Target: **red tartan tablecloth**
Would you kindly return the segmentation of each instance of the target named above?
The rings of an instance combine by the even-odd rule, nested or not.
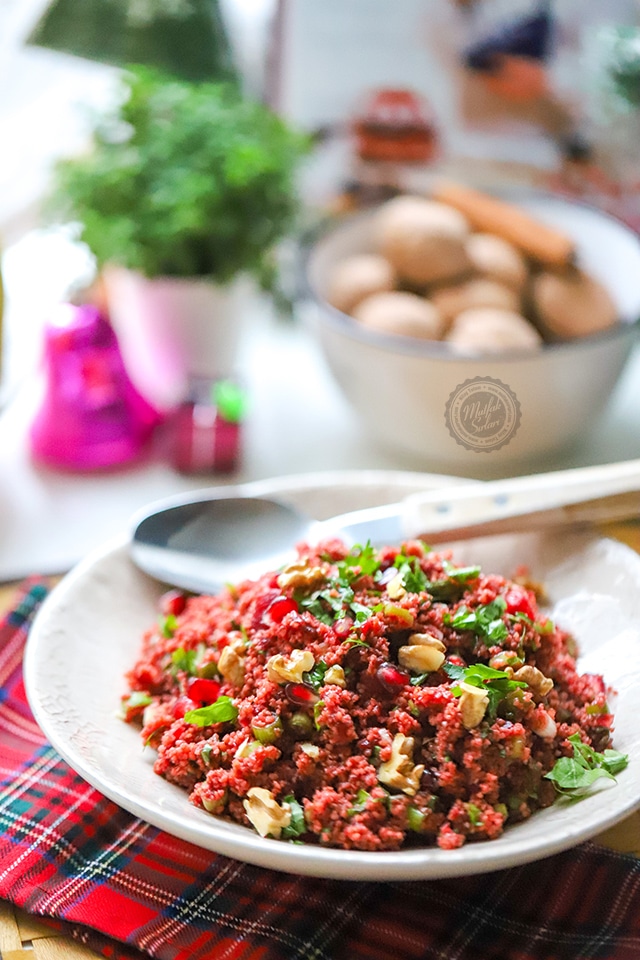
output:
[[[636,960],[640,955],[640,861],[588,843],[566,853],[525,866],[481,876],[441,881],[393,883],[328,881],[268,871],[213,854],[168,835],[123,811],[77,776],[47,743],[29,711],[22,679],[22,656],[29,625],[48,588],[35,580],[25,585],[16,605],[0,625],[0,896],[43,918],[109,958],[139,958],[145,955],[172,960],[401,960]]]

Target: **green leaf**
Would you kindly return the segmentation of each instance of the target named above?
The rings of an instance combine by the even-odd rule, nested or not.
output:
[[[605,749],[602,755],[602,765],[611,775],[615,775],[627,767],[628,763],[628,755],[612,749]]]
[[[369,644],[357,636],[349,636],[342,642],[353,646],[369,647]]]
[[[471,803],[467,803],[466,808],[470,823],[474,826],[478,826],[482,824],[482,813],[480,809],[475,804]]]
[[[458,665],[445,662],[442,667],[449,677],[457,683],[464,682],[482,689],[486,694],[489,700],[489,715],[495,716],[500,703],[516,691],[527,686],[526,682],[512,680],[508,674],[481,663],[473,664],[467,667],[462,667]],[[450,689],[454,696],[459,696],[463,693],[459,686],[454,686]]]
[[[313,707],[313,715],[315,727],[319,730],[321,728],[321,724],[319,722],[319,717],[321,712],[325,705],[325,702],[322,700],[318,700]]]
[[[498,597],[487,605],[480,605],[473,610],[461,605],[453,615],[448,615],[446,619],[449,624],[458,630],[469,630],[493,644],[497,644],[508,636],[508,628],[502,618],[506,609],[506,602],[503,597]]]
[[[425,681],[431,674],[430,672],[426,672],[416,676],[411,677],[410,684],[414,686],[421,686]]]
[[[196,649],[186,650],[181,646],[172,652],[171,658],[174,674],[179,671],[183,671],[191,676],[197,675],[197,664],[200,652]]]
[[[443,665],[443,669],[450,678],[455,681],[460,681],[465,678],[465,674],[468,668],[446,661]]]
[[[325,661],[319,660],[314,663],[313,668],[304,674],[303,677],[304,681],[312,686],[316,690],[323,685],[326,672],[329,668]]]
[[[118,102],[98,116],[94,125],[92,147],[80,156],[61,161],[56,167],[48,210],[49,218],[82,224],[81,239],[89,245],[100,266],[111,262],[150,276],[209,276],[224,285],[239,274],[250,273],[260,280],[274,276],[270,266],[276,244],[294,229],[300,210],[298,168],[311,143],[261,102],[248,98],[236,84],[184,82],[171,75],[134,67],[121,75],[122,95]]]
[[[614,779],[606,770],[601,767],[586,768],[574,758],[562,757],[557,760],[552,770],[544,776],[553,781],[558,791],[567,794],[580,795],[586,792],[597,779],[603,778]]]
[[[457,583],[466,584],[473,580],[477,579],[481,573],[481,567],[477,565],[462,567],[456,567],[446,560],[442,563],[449,579],[453,580]]]
[[[361,623],[368,619],[372,614],[371,608],[356,601],[351,601],[349,605],[349,609],[355,616],[356,622]]]
[[[586,794],[593,783],[602,778],[615,780],[615,775],[628,765],[628,755],[609,749],[600,754],[581,740],[579,734],[574,734],[567,738],[573,748],[573,757],[562,757],[557,760],[552,770],[544,776],[553,782],[559,793],[578,798]]]
[[[185,722],[201,727],[205,727],[218,723],[234,721],[238,718],[238,709],[231,699],[226,695],[221,695],[214,703],[186,712],[184,716]]]
[[[159,624],[162,636],[166,638],[171,638],[174,634],[177,627],[177,619],[175,615],[170,614],[165,617],[160,619]]]
[[[291,794],[284,797],[284,802],[289,804],[291,811],[291,819],[289,825],[283,828],[281,832],[282,839],[293,839],[298,837],[307,832],[307,827],[304,815],[304,810],[302,806],[296,799],[294,795]]]
[[[516,612],[518,613],[508,615],[508,619],[513,622],[520,622],[524,623],[541,635],[546,635],[550,634],[554,631],[555,627],[554,623],[551,620],[547,619],[541,622],[537,622],[533,620],[526,614],[522,612]]]
[[[365,810],[367,803],[370,798],[370,794],[364,789],[358,789],[356,796],[356,801],[347,811],[347,816],[350,817]]]
[[[345,558],[338,563],[338,578],[346,584],[350,584],[359,576],[372,576],[381,568],[376,552],[368,539],[364,546],[358,543],[353,546]]]
[[[403,586],[408,592],[417,593],[424,592],[427,588],[428,580],[420,565],[420,559],[415,556],[407,556],[401,553],[395,558],[394,565],[398,568],[398,572],[402,579]]]
[[[143,691],[133,691],[128,697],[123,700],[123,708],[130,709],[147,706],[153,702],[153,698],[147,693]]]

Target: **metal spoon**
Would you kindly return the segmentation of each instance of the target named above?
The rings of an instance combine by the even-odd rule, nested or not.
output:
[[[156,503],[134,517],[130,556],[139,567],[157,579],[194,592],[215,592],[222,586],[278,568],[295,557],[295,545],[302,541],[313,543],[328,535],[339,536],[348,543],[394,544],[418,535],[432,544],[477,536],[538,529],[546,526],[600,522],[640,517],[640,460],[481,483],[459,484],[406,497],[402,502],[348,513],[320,523],[276,499],[235,496],[231,489],[227,496],[178,497]]]
[[[355,543],[362,537],[376,543],[402,538],[397,504],[360,511],[322,523],[314,520],[291,506],[277,500],[268,498],[237,497],[231,496],[185,501],[172,499],[156,503],[134,517],[130,551],[133,560],[144,571],[157,579],[194,592],[214,592],[223,586],[279,567],[295,558],[295,544],[304,541],[314,542],[333,532],[349,543]]]

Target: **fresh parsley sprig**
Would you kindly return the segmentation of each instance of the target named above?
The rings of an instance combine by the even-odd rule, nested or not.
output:
[[[579,734],[574,734],[567,738],[573,748],[573,757],[562,757],[557,760],[552,770],[544,776],[553,782],[557,791],[566,796],[578,799],[584,796],[598,779],[606,779],[615,781],[615,775],[628,766],[628,756],[610,748],[600,753],[581,741]]]
[[[380,566],[376,550],[368,540],[365,545],[355,544],[344,559],[337,564],[338,572],[338,578],[346,584],[350,584],[360,576],[373,576],[379,570]]]
[[[364,622],[372,615],[371,608],[355,600],[355,594],[352,584],[361,577],[375,575],[380,567],[376,551],[368,541],[364,546],[355,544],[345,558],[337,563],[337,576],[330,579],[326,587],[307,596],[296,594],[296,600],[300,608],[311,613],[319,620],[329,626],[342,617],[350,616],[358,623]]]
[[[398,570],[398,574],[401,578],[405,590],[412,593],[420,593],[426,591],[428,583],[428,579],[421,567],[419,558],[416,556],[408,556],[401,553],[396,556],[394,565]]]

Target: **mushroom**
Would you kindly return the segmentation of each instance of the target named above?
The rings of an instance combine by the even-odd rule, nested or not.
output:
[[[466,217],[453,208],[441,203],[410,195],[403,195],[390,200],[379,208],[374,223],[374,231],[379,251],[392,264],[400,278],[418,286],[450,280],[467,272],[470,267],[465,244],[470,231]]]

